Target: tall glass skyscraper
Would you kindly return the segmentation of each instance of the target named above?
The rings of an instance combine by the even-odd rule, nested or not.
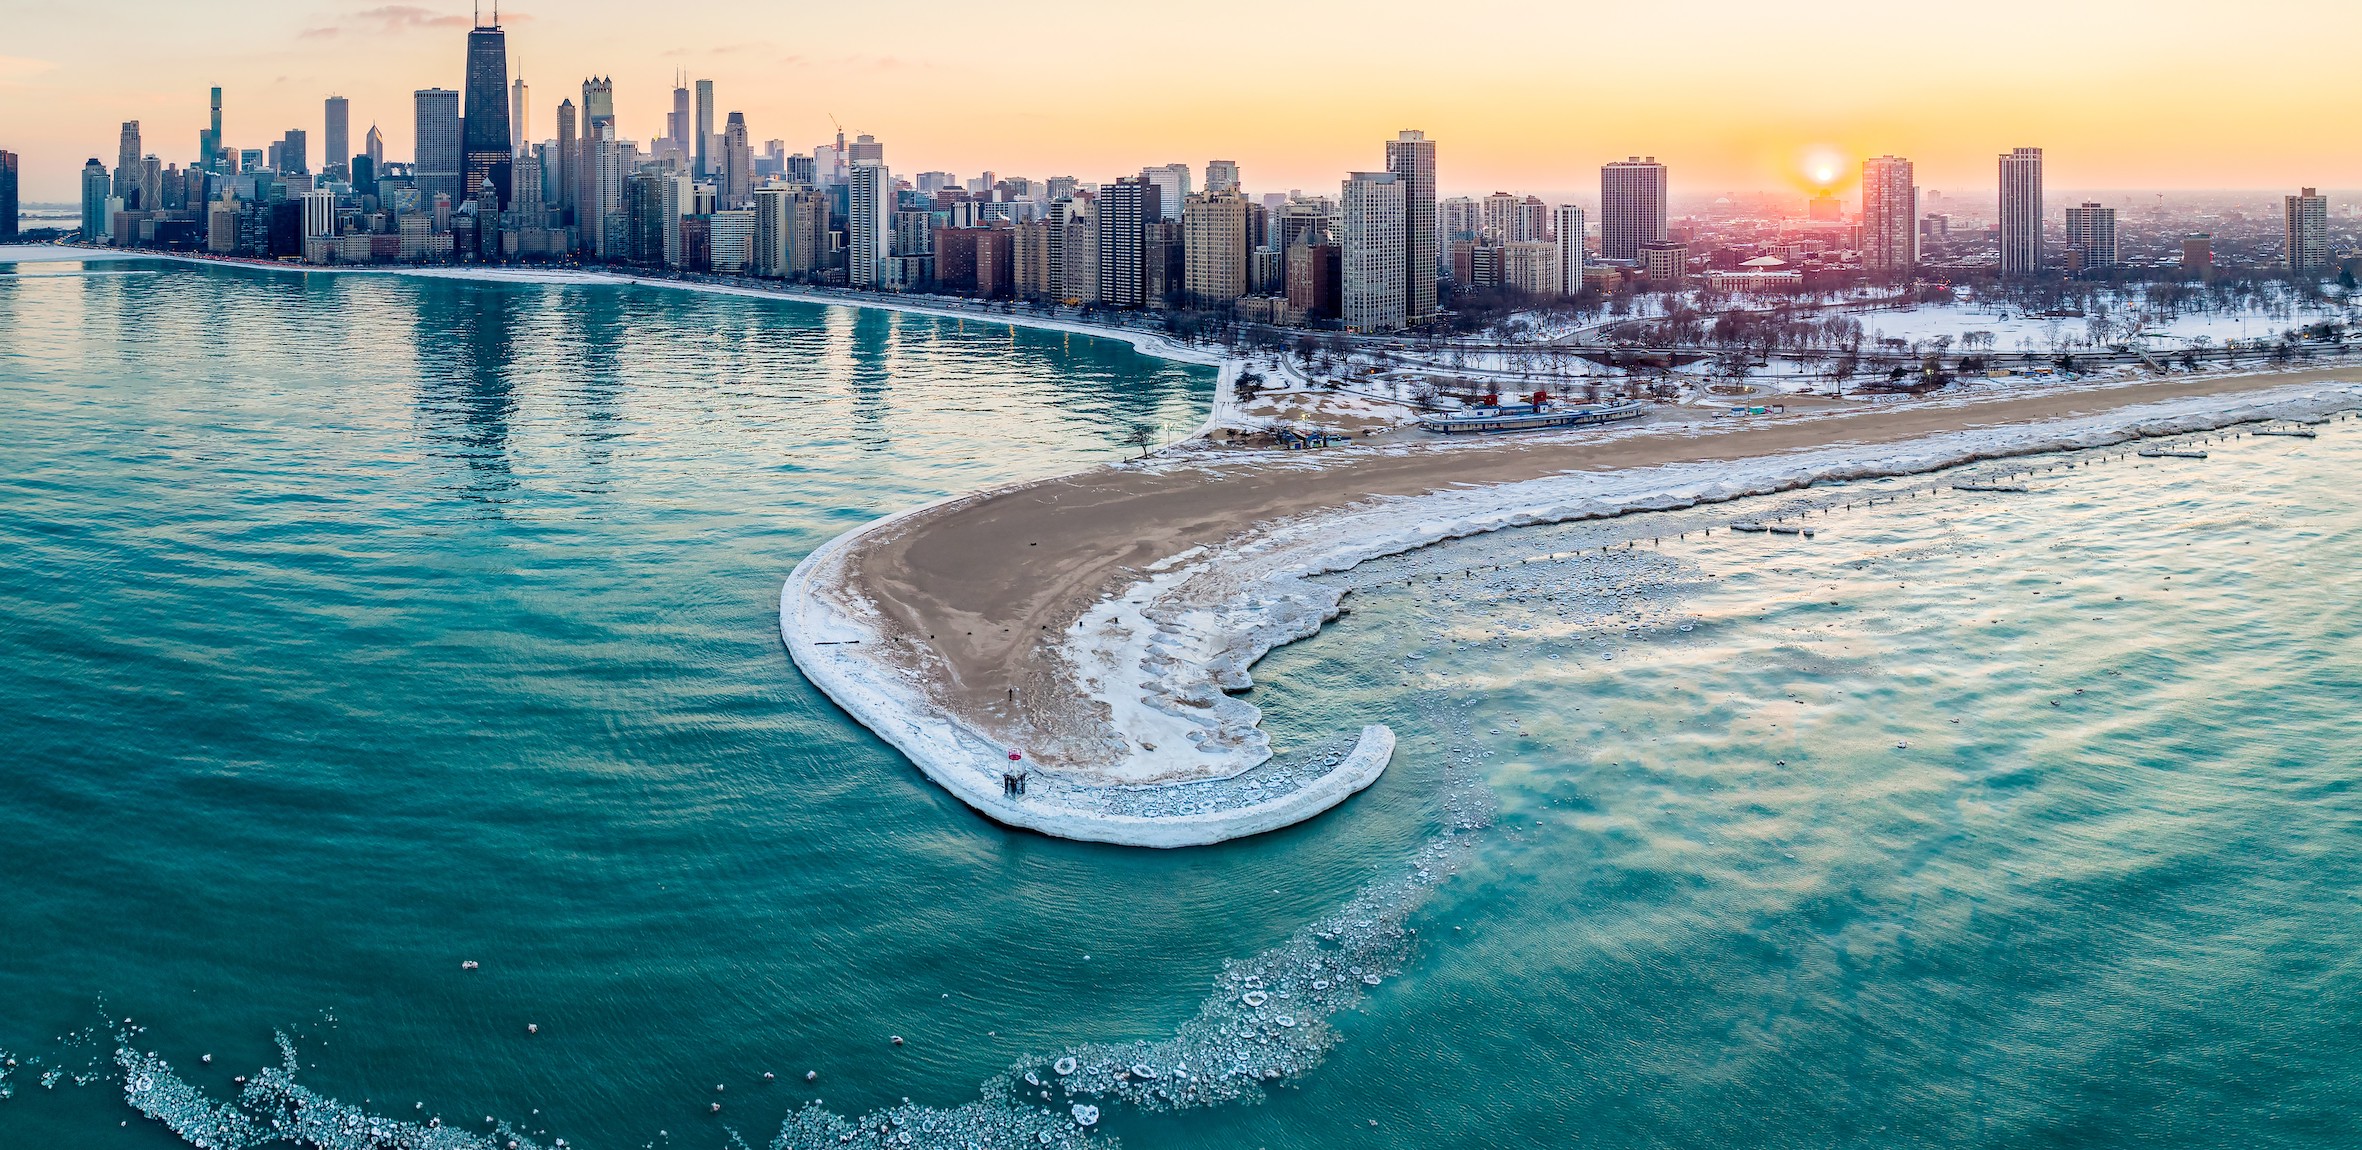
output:
[[[416,145],[414,182],[422,208],[430,210],[436,194],[447,195],[454,206],[461,202],[462,148],[460,93],[448,89],[435,88],[416,91],[415,102]]]
[[[464,179],[458,200],[473,196],[487,177],[497,190],[498,204],[505,209],[512,200],[513,146],[510,121],[508,72],[504,31],[498,25],[474,27],[468,36],[463,124]]]

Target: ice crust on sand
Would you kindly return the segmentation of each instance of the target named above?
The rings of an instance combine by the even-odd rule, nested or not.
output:
[[[1232,694],[1253,685],[1249,669],[1272,648],[1310,636],[1337,615],[1346,586],[1313,578],[1446,540],[1508,528],[1686,508],[1838,481],[1929,473],[1976,461],[2098,447],[2266,420],[2312,418],[2362,405],[2362,387],[2304,384],[2240,395],[2185,397],[2048,422],[1968,429],[1876,446],[1840,443],[1744,459],[1564,473],[1492,487],[1451,487],[1417,496],[1376,499],[1310,516],[1257,525],[1230,542],[1166,562],[1087,611],[1059,648],[1089,693],[1113,718],[1108,762],[1094,774],[1130,786],[1174,789],[1240,776],[1272,756],[1257,708]],[[1189,846],[1262,832],[1316,815],[1374,781],[1391,753],[1392,733],[1373,723],[1335,771],[1279,798],[1243,808],[1211,811],[1179,801],[1118,814],[1079,787],[1064,787],[1056,804],[1003,796],[1000,781],[1007,751],[905,681],[899,670],[866,654],[879,649],[874,613],[847,582],[846,558],[864,535],[899,521],[899,515],[841,536],[805,559],[782,589],[782,632],[799,668],[848,712],[899,748],[931,778],[994,819],[1058,836],[1143,846]]]

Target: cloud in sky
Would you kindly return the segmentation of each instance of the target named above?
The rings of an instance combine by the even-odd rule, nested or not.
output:
[[[384,32],[397,32],[416,29],[455,27],[471,27],[473,22],[469,16],[457,14],[441,14],[429,9],[412,5],[385,5],[354,13],[352,19],[358,22],[375,24]]]

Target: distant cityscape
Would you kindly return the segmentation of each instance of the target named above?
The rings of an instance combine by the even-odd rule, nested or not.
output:
[[[194,163],[163,164],[133,120],[122,125],[113,164],[86,162],[75,228],[20,229],[18,156],[0,150],[0,243],[26,238],[315,265],[497,263],[593,265],[658,274],[734,276],[883,292],[926,292],[1097,310],[1206,311],[1247,322],[1377,333],[1425,327],[1471,293],[1518,304],[1643,292],[1812,293],[1924,281],[2076,279],[2127,282],[2236,276],[2350,280],[2357,247],[2349,204],[2333,229],[2329,198],[2311,187],[2285,195],[2277,213],[2079,202],[2050,214],[2041,148],[2020,146],[1997,157],[1998,202],[1923,193],[1908,157],[1865,159],[1853,211],[1830,190],[1808,197],[1726,197],[1689,216],[1671,216],[1667,164],[1638,155],[1601,166],[1598,211],[1512,192],[1438,198],[1436,141],[1409,129],[1371,148],[1372,169],[1344,174],[1336,192],[1247,193],[1239,163],[1165,164],[1105,181],[929,171],[898,177],[876,137],[843,132],[803,153],[774,138],[756,150],[741,112],[719,113],[713,81],[678,77],[662,133],[646,147],[622,134],[610,78],[590,78],[554,108],[554,139],[530,140],[531,89],[511,72],[505,31],[495,21],[467,33],[463,87],[415,92],[413,159],[391,161],[375,125],[353,147],[349,101],[326,98],[317,157],[305,128],[257,148],[232,147],[223,133],[223,89],[215,87]]]

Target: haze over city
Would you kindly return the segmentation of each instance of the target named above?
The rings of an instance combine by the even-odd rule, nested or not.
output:
[[[528,138],[552,137],[554,98],[592,75],[613,77],[619,125],[633,139],[659,133],[677,68],[715,81],[724,108],[745,112],[753,135],[805,151],[832,132],[829,115],[890,142],[911,169],[1073,172],[1091,178],[1185,157],[1234,156],[1257,191],[1333,186],[1337,172],[1369,165],[1367,142],[1412,124],[1449,143],[1440,177],[1446,195],[1516,187],[1547,196],[1582,193],[1600,161],[1652,153],[1672,166],[1675,196],[1761,189],[1810,190],[1818,165],[1830,161],[1842,192],[1861,158],[1888,153],[1914,156],[1923,186],[1955,192],[1992,187],[1991,155],[2025,143],[2047,148],[2053,186],[2070,190],[2362,186],[2362,151],[2322,145],[2355,136],[2362,118],[2337,68],[2307,65],[2295,46],[2362,39],[2362,8],[2281,1],[2225,9],[2197,2],[2048,4],[2025,0],[1931,7],[1844,0],[1790,8],[1722,0],[1666,6],[1308,2],[1217,19],[1166,6],[1108,5],[1050,16],[929,0],[893,6],[717,3],[681,15],[609,0],[503,7],[518,74],[541,93]],[[207,89],[223,86],[229,135],[255,141],[317,124],[324,96],[348,97],[356,135],[379,124],[391,156],[411,155],[410,92],[459,85],[469,5],[272,3],[225,8],[135,0],[105,8],[103,35],[81,5],[9,4],[0,56],[0,117],[24,163],[27,200],[71,202],[80,161],[105,153],[117,122],[139,119],[160,156],[190,153],[205,122]]]

